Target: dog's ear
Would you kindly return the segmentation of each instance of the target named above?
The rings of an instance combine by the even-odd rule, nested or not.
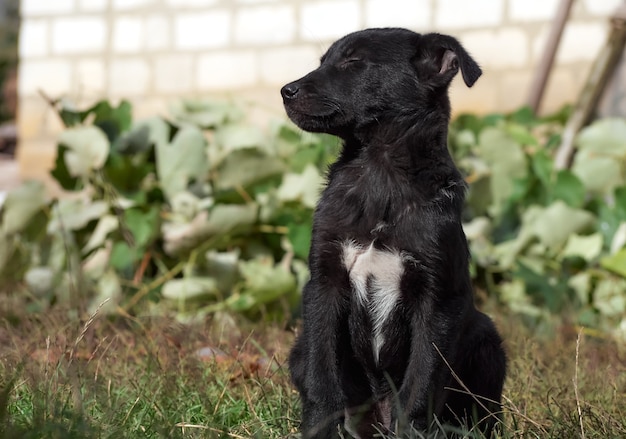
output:
[[[465,83],[470,88],[481,75],[482,71],[478,65],[474,60],[455,38],[445,35],[432,33],[421,36],[419,43],[419,49],[416,62],[419,74],[429,76],[438,83],[448,84],[460,69]]]

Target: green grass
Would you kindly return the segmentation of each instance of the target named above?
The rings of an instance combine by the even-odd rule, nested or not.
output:
[[[98,319],[78,323],[59,311],[36,317],[3,319],[0,329],[0,438],[278,438],[297,437],[299,406],[297,395],[289,383],[285,362],[292,335],[275,327],[257,328],[252,332],[224,319],[212,324],[181,325],[165,318],[137,319]],[[537,334],[525,329],[517,319],[500,316],[499,323],[506,340],[510,361],[510,369],[505,388],[505,410],[502,438],[611,438],[626,437],[626,350],[623,344],[603,338],[579,334],[575,328],[561,327],[550,336]],[[208,347],[221,350],[218,356],[201,358],[197,350]]]
[[[1,337],[8,341],[0,364],[2,394],[0,413],[3,438],[84,438],[88,437],[109,438],[161,437],[174,438],[217,437],[282,437],[297,428],[297,397],[288,384],[283,352],[288,343],[285,335],[280,334],[284,340],[272,350],[262,351],[252,339],[235,336],[211,340],[212,328],[196,325],[192,330],[169,321],[153,320],[147,322],[95,320],[90,326],[74,327],[53,316],[43,321],[28,321],[12,327],[5,324]],[[222,349],[225,353],[216,359],[199,357],[195,351],[206,346]],[[278,332],[269,330],[258,337],[261,341]]]

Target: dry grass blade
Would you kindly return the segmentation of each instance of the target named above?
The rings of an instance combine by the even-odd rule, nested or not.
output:
[[[580,427],[581,439],[585,439],[585,432],[582,411],[578,385],[579,356],[580,344],[583,333],[583,331],[581,328],[577,336],[576,345],[575,370],[575,375],[573,381],[576,403],[577,408]]]
[[[100,303],[96,309],[90,316],[83,327],[82,331],[76,339],[70,351],[69,356],[69,365],[73,360],[76,349],[95,320],[99,312],[102,308],[110,299],[106,298],[103,302]]]

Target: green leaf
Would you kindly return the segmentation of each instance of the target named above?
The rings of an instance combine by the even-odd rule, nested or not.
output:
[[[273,176],[278,175],[285,171],[285,166],[278,158],[264,154],[260,151],[252,149],[244,149],[235,151],[228,155],[220,165],[217,170],[218,174],[214,184],[216,189],[223,190],[239,187],[246,187],[263,181]]]
[[[551,189],[551,196],[552,200],[562,200],[567,204],[572,207],[578,208],[584,205],[586,192],[583,184],[570,170],[562,170],[557,173],[555,182]]]
[[[500,298],[513,312],[539,318],[542,314],[542,310],[531,302],[530,298],[526,293],[526,288],[524,282],[520,279],[516,279],[510,282],[504,282],[499,286],[500,294]]]
[[[507,134],[514,140],[518,143],[522,145],[526,145],[539,146],[538,141],[526,127],[518,124],[513,123],[509,123],[505,125]]]
[[[90,201],[83,199],[60,199],[52,211],[52,217],[48,225],[48,233],[62,232],[66,230],[79,230],[84,228],[90,222],[100,218],[109,212],[109,205],[103,201]]]
[[[586,236],[575,234],[570,235],[568,239],[562,254],[563,257],[580,257],[584,259],[588,262],[590,262],[597,258],[601,253],[603,245],[603,236],[599,233]]]
[[[220,126],[229,121],[235,121],[241,119],[242,115],[241,111],[232,103],[216,101],[186,99],[173,103],[170,107],[170,112],[176,121],[194,125],[206,129],[213,129]]]
[[[202,211],[189,223],[180,224],[174,223],[164,223],[163,228],[164,248],[167,254],[173,255],[191,250],[208,239],[219,236],[226,237],[231,234],[242,233],[250,228],[256,221],[258,213],[258,206],[253,203],[243,205],[217,204],[210,212]]]
[[[575,140],[579,150],[576,155],[572,169],[575,174],[579,177],[589,191],[600,194],[609,194],[616,187],[625,183],[622,165],[626,159],[626,120],[620,119],[603,119],[595,122],[581,131]]]
[[[537,240],[555,255],[562,248],[571,234],[583,232],[593,224],[595,219],[594,215],[584,210],[571,208],[561,201],[557,201],[546,207],[531,206],[523,213],[522,224],[517,237],[513,240],[502,243],[495,247],[495,252],[503,267],[509,267],[514,263],[514,258],[518,255],[533,241]]]
[[[539,149],[532,157],[531,165],[534,172],[537,177],[541,182],[545,188],[550,188],[552,184],[551,179],[552,181],[553,163],[551,158],[544,149]]]
[[[32,292],[35,296],[40,298],[44,297],[52,292],[54,285],[55,273],[50,267],[42,266],[32,267],[24,274],[24,280],[30,292]]]
[[[59,143],[67,148],[64,152],[63,158],[68,172],[71,177],[86,177],[94,170],[101,169],[105,162],[108,156],[110,148],[109,142],[103,131],[93,126],[81,126],[68,129],[61,134],[59,138]]]
[[[90,112],[86,111],[80,111],[70,107],[66,104],[61,106],[58,112],[60,118],[64,126],[67,128],[73,127],[82,124]]]
[[[147,151],[151,147],[150,136],[150,129],[146,126],[141,126],[123,134],[112,144],[112,151],[125,155],[134,155],[138,153]]]
[[[135,198],[139,195],[141,197],[146,195],[146,190],[151,187],[144,183],[151,180],[155,172],[155,166],[147,151],[146,153],[133,156],[116,153],[111,153],[107,162],[103,170],[103,175],[106,182],[111,184],[115,189],[125,196]]]
[[[101,129],[106,134],[108,139],[112,142],[122,133],[130,129],[132,118],[132,105],[127,101],[123,99],[117,107],[112,107],[108,101],[104,100],[99,102],[87,111],[88,114],[94,114],[95,118],[93,124]]]
[[[64,190],[76,190],[80,189],[80,179],[71,175],[67,166],[65,155],[69,149],[60,143],[57,148],[57,154],[55,160],[55,165],[50,174],[60,185]]]
[[[536,122],[537,118],[533,110],[529,106],[524,106],[514,112],[510,116],[510,120],[518,124],[525,125],[530,125]]]
[[[310,246],[312,232],[312,228],[311,224],[290,224],[289,227],[287,236],[293,248],[294,253],[299,259],[307,260]]]
[[[600,155],[607,155],[620,158],[626,157],[626,120],[618,118],[607,118],[598,120],[581,131],[576,138],[576,144],[580,150],[590,151]]]
[[[90,236],[88,241],[82,251],[83,254],[87,254],[95,249],[102,247],[105,243],[110,233],[111,233],[119,228],[119,224],[117,216],[111,215],[105,215],[100,218],[96,227]]]
[[[143,253],[138,248],[134,247],[131,248],[125,241],[119,241],[114,243],[111,253],[110,262],[112,267],[119,271],[124,271],[130,269],[143,257]]]
[[[152,206],[146,211],[136,208],[127,209],[124,213],[124,222],[125,224],[131,232],[135,240],[134,245],[143,249],[145,249],[148,244],[158,236],[160,225],[160,210],[158,206]]]
[[[248,261],[242,261],[240,264],[240,271],[244,280],[241,286],[240,293],[233,296],[233,298],[228,300],[228,304],[230,308],[236,311],[242,311],[247,310],[257,305],[270,303],[283,296],[295,290],[296,286],[296,279],[294,275],[282,265],[274,265],[272,258],[259,258]]]
[[[220,304],[223,306],[218,306],[214,309],[218,310],[224,306],[224,305],[231,310],[237,312],[243,312],[248,311],[254,308],[257,304],[255,297],[250,294],[235,293],[227,299],[224,304]]]
[[[574,233],[583,231],[593,224],[594,216],[590,213],[584,210],[571,208],[561,201],[557,201],[546,208],[541,210],[540,214],[532,221],[524,226],[529,227],[529,231],[548,247],[555,250],[564,244],[570,235]]]
[[[299,149],[288,157],[288,161],[290,165],[291,170],[297,173],[303,172],[307,166],[320,164],[323,161],[325,149],[322,145],[317,145],[306,148]]]
[[[183,127],[176,135],[171,144],[156,144],[157,171],[163,190],[168,198],[173,197],[176,193],[187,189],[191,180],[202,180],[207,177],[208,165],[206,153],[206,141],[203,134],[197,127]]]
[[[588,191],[594,193],[603,195],[612,192],[614,188],[622,183],[623,179],[621,173],[621,160],[607,156],[599,156],[593,152],[584,150],[578,152],[575,157],[572,171],[580,180]]]
[[[591,274],[587,271],[582,271],[569,278],[568,282],[568,286],[574,290],[581,304],[585,305],[589,304],[591,299],[592,285],[592,278]]]
[[[492,127],[487,127],[480,134],[478,147],[480,155],[489,165],[491,172],[490,183],[494,209],[499,211],[504,203],[512,195],[514,188],[514,180],[527,176],[527,168],[525,155],[519,143],[512,139],[502,128]]]
[[[239,149],[255,148],[264,149],[267,142],[266,139],[261,130],[253,126],[238,124],[227,124],[219,127],[215,132],[215,141],[222,149],[226,154]]]
[[[133,130],[147,130],[148,134],[148,143],[155,145],[163,145],[169,142],[172,130],[170,124],[160,117],[151,117],[138,122],[134,126]]]
[[[173,279],[165,283],[161,291],[163,298],[175,300],[186,300],[218,295],[219,293],[215,279],[208,277],[199,277],[192,276],[179,279]]]
[[[610,244],[610,253],[616,253],[621,249],[626,246],[626,222],[621,222],[617,228],[614,234]]]
[[[122,295],[122,288],[118,274],[113,269],[108,269],[98,280],[96,286],[96,294],[90,301],[88,308],[89,314],[93,315],[96,311],[100,314],[112,314],[116,310]]]
[[[601,263],[602,267],[619,275],[626,278],[626,248],[625,248],[612,255],[602,258]]]
[[[312,165],[308,165],[301,174],[296,174],[288,173],[283,177],[283,181],[277,192],[277,196],[282,202],[295,201],[299,201],[306,207],[314,209],[320,194],[324,180],[317,168]]]
[[[4,234],[8,235],[22,231],[28,226],[28,224],[45,205],[45,190],[44,186],[41,182],[29,181],[22,184],[8,193],[5,200],[0,209],[2,213],[1,228]]]
[[[519,260],[515,272],[514,276],[523,281],[526,291],[541,303],[546,305],[551,312],[559,312],[568,301],[568,287],[566,283],[559,282],[543,273],[536,271],[526,264],[521,260]]]
[[[239,269],[240,251],[237,249],[233,251],[221,252],[212,250],[205,253],[206,263],[206,272],[211,278],[215,280],[218,290],[224,295],[230,294],[239,277]]]
[[[593,293],[593,306],[606,316],[623,316],[626,312],[626,280],[622,279],[618,279],[606,278],[599,281]]]

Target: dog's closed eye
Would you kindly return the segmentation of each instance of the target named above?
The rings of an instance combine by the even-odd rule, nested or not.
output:
[[[340,68],[344,68],[344,69],[357,64],[358,63],[362,61],[362,58],[354,56],[350,57],[342,60],[339,65]]]
[[[363,59],[361,55],[356,52],[353,48],[348,48],[343,54],[338,65],[340,67],[345,67],[359,62]]]

